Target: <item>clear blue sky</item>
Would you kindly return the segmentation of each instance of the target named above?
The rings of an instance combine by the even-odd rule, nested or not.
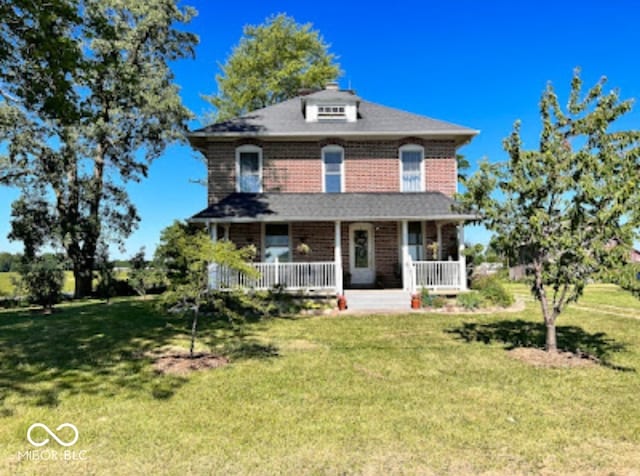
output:
[[[302,23],[311,22],[338,56],[344,74],[340,81],[341,87],[351,86],[362,97],[375,102],[478,129],[482,133],[460,151],[475,165],[484,155],[493,160],[505,160],[500,141],[510,132],[514,120],[522,119],[525,146],[535,148],[538,132],[538,100],[547,81],[553,82],[564,104],[573,68],[580,65],[586,85],[592,85],[602,74],[608,77],[610,86],[620,88],[622,96],[640,98],[640,2],[631,1],[541,1],[529,2],[497,1],[488,2],[464,1],[362,3],[328,0],[322,2],[272,1],[218,2],[201,0],[182,3],[193,5],[200,13],[188,28],[200,36],[196,60],[176,63],[173,67],[185,104],[198,116],[204,115],[209,108],[199,95],[215,92],[215,74],[241,36],[243,24],[260,24],[269,16],[283,11]],[[175,219],[185,219],[206,206],[205,189],[188,181],[203,177],[206,170],[187,146],[173,146],[152,165],[148,179],[140,184],[131,184],[129,191],[142,219],[138,230],[129,238],[124,256],[129,256],[143,245],[150,253],[155,249],[160,231]],[[0,187],[0,251],[21,251],[20,243],[8,243],[10,204],[17,192]],[[466,241],[487,243],[488,235],[484,230],[469,228]],[[640,129],[640,104],[622,125]]]

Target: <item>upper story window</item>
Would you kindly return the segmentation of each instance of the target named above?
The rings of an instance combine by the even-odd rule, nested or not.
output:
[[[327,146],[322,149],[323,169],[323,179],[324,192],[331,193],[339,193],[343,191],[343,179],[344,175],[343,171],[344,157],[344,152],[342,147],[336,146]]]
[[[401,192],[419,192],[424,191],[424,169],[423,165],[424,151],[423,147],[416,145],[406,145],[400,148],[400,169]]]
[[[259,147],[251,145],[244,145],[236,149],[236,175],[237,179],[236,188],[237,192],[246,193],[258,193],[262,192],[262,151]]]
[[[346,110],[345,105],[318,105],[318,110],[317,114],[318,120],[346,119]]]

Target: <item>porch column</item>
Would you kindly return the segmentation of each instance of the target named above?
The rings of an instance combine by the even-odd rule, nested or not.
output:
[[[437,258],[440,262],[442,259],[442,225],[444,225],[440,222],[436,222],[437,234],[437,248],[438,252],[437,254]]]
[[[402,265],[402,269],[403,289],[407,291],[413,291],[411,284],[410,286],[411,271],[409,268],[410,254],[409,256],[408,231],[408,221],[404,220],[401,223],[401,247]]]
[[[334,226],[335,228],[335,241],[334,250],[335,272],[336,294],[341,296],[343,293],[343,275],[342,262],[341,239],[341,221],[336,221]]]
[[[218,267],[217,263],[209,263],[208,268],[209,274],[208,278],[209,288],[212,289],[218,289],[219,285],[218,272]],[[214,244],[218,239],[218,234],[217,223],[213,222],[213,223],[209,222],[209,234],[212,241]]]
[[[466,266],[466,262],[464,238],[464,222],[460,222],[458,225],[458,257],[459,263],[460,285],[460,290],[466,290],[467,288]]]

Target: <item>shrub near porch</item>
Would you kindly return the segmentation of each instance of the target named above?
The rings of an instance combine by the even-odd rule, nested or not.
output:
[[[205,323],[200,346],[231,352],[232,363],[224,368],[176,378],[154,374],[145,352],[167,345],[186,345],[188,332],[186,323],[177,317],[157,313],[151,303],[127,299],[108,306],[100,304],[74,305],[46,318],[23,312],[0,312],[0,444],[0,473],[47,474],[73,473],[146,474],[238,474],[379,473],[464,474],[474,473],[631,474],[638,469],[640,449],[640,410],[636,398],[640,391],[640,320],[640,300],[625,300],[622,290],[587,288],[588,310],[570,308],[558,324],[565,343],[598,354],[610,365],[576,369],[539,369],[510,358],[504,347],[544,344],[540,313],[532,302],[523,313],[464,316],[429,314],[299,318],[259,321],[236,332],[222,321]],[[87,451],[86,461],[18,461],[17,453],[30,448],[24,436],[29,425],[38,420],[51,426],[67,421],[77,425],[81,436],[74,448]],[[609,313],[612,305],[622,310],[616,316]]]

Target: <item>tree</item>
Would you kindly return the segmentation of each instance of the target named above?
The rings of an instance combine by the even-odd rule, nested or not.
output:
[[[169,288],[164,297],[165,303],[186,313],[192,311],[190,355],[193,358],[199,316],[202,305],[206,302],[210,292],[208,271],[210,263],[214,263],[238,270],[251,276],[256,276],[257,272],[247,261],[253,257],[253,251],[247,248],[237,249],[234,244],[228,241],[213,242],[204,230],[180,222],[176,222],[162,231],[160,243],[156,251],[156,261],[162,264],[170,283]]]
[[[61,259],[52,254],[49,254],[44,256],[36,257],[31,261],[24,262],[20,272],[22,283],[29,294],[30,300],[34,303],[42,306],[45,313],[49,313],[53,311],[53,306],[61,300],[61,294],[64,283],[64,271]]]
[[[130,234],[139,220],[135,207],[128,198],[125,184],[145,178],[149,165],[172,142],[183,138],[190,113],[182,106],[168,62],[193,55],[196,36],[174,28],[174,23],[187,23],[195,13],[192,8],[178,9],[175,0],[52,0],[53,10],[37,8],[40,2],[12,0],[1,8],[12,11],[10,27],[0,30],[0,145],[0,183],[20,188],[22,194],[14,204],[11,238],[24,241],[26,257],[34,256],[41,247],[48,244],[63,248],[73,264],[76,297],[86,296],[92,292],[92,275],[98,243],[104,239],[119,242]]]
[[[632,243],[639,223],[640,157],[640,131],[614,129],[615,122],[631,110],[632,101],[620,99],[618,91],[602,92],[607,79],[603,78],[583,95],[580,75],[577,69],[573,77],[567,111],[560,107],[557,95],[550,83],[543,92],[540,104],[542,128],[538,150],[524,150],[520,134],[520,123],[516,121],[513,131],[503,144],[510,158],[506,163],[492,164],[484,161],[475,175],[466,181],[467,192],[462,196],[464,205],[481,214],[485,226],[497,234],[496,246],[512,260],[516,257],[524,258],[531,269],[531,291],[540,304],[546,328],[546,350],[557,351],[556,320],[568,304],[579,299],[589,278],[602,268],[620,266],[625,260],[628,249],[611,243]],[[503,197],[499,200],[493,193],[496,189]]]
[[[136,254],[130,258],[130,268],[128,276],[128,281],[131,286],[141,297],[145,298],[147,293],[152,287],[162,283],[163,279],[162,273],[158,270],[150,263],[145,258],[145,251],[143,246]]]
[[[328,53],[328,46],[317,31],[313,30],[310,23],[302,25],[296,23],[294,19],[284,14],[269,17],[262,25],[248,25],[243,28],[243,36],[225,64],[221,66],[222,73],[216,76],[218,91],[216,95],[205,97],[216,109],[215,121],[223,121],[297,96],[302,89],[322,88],[329,81],[335,80],[341,74],[335,55]]]
[[[115,265],[109,258],[109,252],[108,245],[103,242],[99,244],[97,251],[95,265],[95,269],[97,273],[98,281],[96,289],[97,296],[104,299],[108,305],[111,297],[115,294],[115,275],[114,271]]]

